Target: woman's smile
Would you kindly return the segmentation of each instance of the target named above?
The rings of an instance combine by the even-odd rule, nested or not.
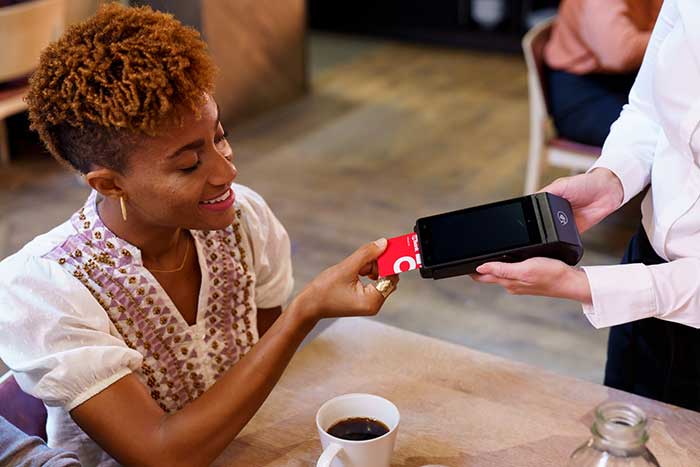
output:
[[[235,200],[235,194],[232,188],[228,187],[226,191],[216,197],[205,200],[199,202],[199,206],[204,209],[212,211],[222,211],[226,210],[232,206]]]

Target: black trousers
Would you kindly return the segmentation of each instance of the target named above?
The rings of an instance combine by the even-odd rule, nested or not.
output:
[[[610,331],[608,347],[608,356],[605,373],[605,385],[700,412],[700,330],[679,324],[654,318],[650,318],[612,327]],[[666,262],[656,254],[651,245],[644,230],[640,228],[628,245],[622,263],[642,263],[648,265],[658,264]]]
[[[549,104],[554,123],[560,136],[578,142],[601,147],[609,132],[611,125],[619,116],[623,106],[628,100],[628,96],[636,74],[599,74],[577,75],[562,71],[548,70],[548,80]]]

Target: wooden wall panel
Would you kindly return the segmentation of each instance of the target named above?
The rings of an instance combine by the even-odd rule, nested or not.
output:
[[[305,40],[306,18],[304,0],[202,0],[202,18],[204,34],[220,71],[217,83],[216,97],[222,113],[222,119],[227,122],[237,122],[292,100],[305,92],[307,82],[305,64],[306,47]]]

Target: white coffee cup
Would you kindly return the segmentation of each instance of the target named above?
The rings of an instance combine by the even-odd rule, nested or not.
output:
[[[397,407],[389,401],[379,396],[368,394],[345,394],[332,399],[323,404],[318,411],[316,417],[316,424],[324,451],[318,460],[317,467],[390,467],[392,454],[397,434],[400,417]],[[354,441],[341,439],[328,434],[327,430],[340,421],[357,417],[377,420],[389,427],[389,432],[377,438],[363,441]]]

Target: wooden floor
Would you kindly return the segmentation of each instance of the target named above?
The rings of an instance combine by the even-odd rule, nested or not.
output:
[[[287,228],[292,239],[297,291],[321,270],[343,258],[363,242],[410,232],[417,217],[519,195],[523,186],[528,140],[528,109],[525,65],[520,57],[313,34],[309,46],[312,92],[301,100],[231,131],[240,181],[261,193]],[[477,284],[465,277],[439,281],[423,280],[415,273],[407,273],[377,320],[591,381],[601,381],[607,332],[592,329],[575,303],[543,298],[509,296],[499,289]],[[83,202],[87,190],[72,176],[38,154],[21,154],[10,168],[0,172],[0,259],[12,253],[32,237],[61,222]],[[585,235],[585,264],[611,264],[617,261],[638,217],[635,206]],[[563,173],[548,171],[548,179]]]

